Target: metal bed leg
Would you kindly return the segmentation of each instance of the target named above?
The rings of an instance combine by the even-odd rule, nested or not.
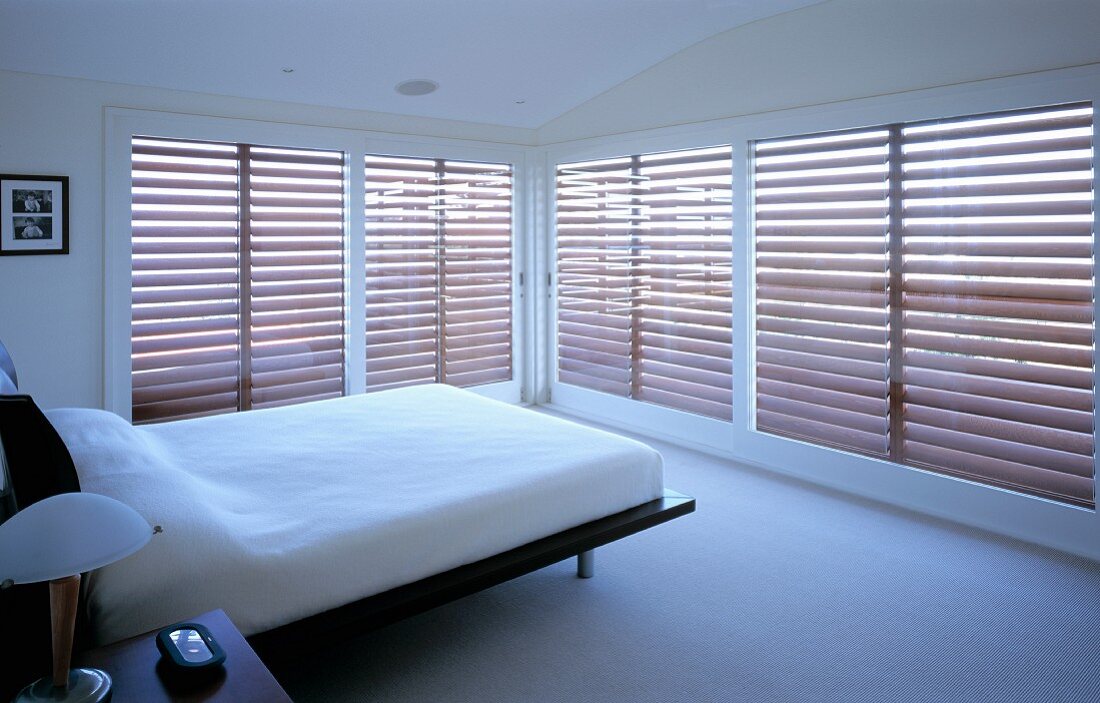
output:
[[[580,578],[592,578],[594,574],[594,550],[589,550],[580,553],[577,557],[577,576]]]

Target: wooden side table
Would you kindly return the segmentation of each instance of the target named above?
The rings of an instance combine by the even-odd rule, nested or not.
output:
[[[113,678],[112,703],[185,703],[214,702],[237,703],[290,703],[291,700],[231,621],[221,609],[190,619],[207,627],[226,653],[224,673],[205,681],[188,683],[183,680],[163,676],[160,653],[155,642],[156,630],[120,642],[84,652],[74,656],[73,667],[99,667]]]

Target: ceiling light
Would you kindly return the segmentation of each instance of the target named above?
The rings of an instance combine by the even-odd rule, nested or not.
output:
[[[416,96],[425,95],[433,92],[438,89],[439,85],[434,81],[426,79],[410,79],[402,82],[396,85],[395,89],[398,93],[409,96]]]

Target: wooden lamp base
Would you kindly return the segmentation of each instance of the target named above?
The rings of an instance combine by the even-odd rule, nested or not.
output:
[[[49,581],[52,631],[53,677],[40,679],[22,690],[16,697],[13,703],[39,703],[48,701],[56,703],[105,703],[110,700],[112,680],[107,673],[98,669],[70,669],[72,649],[81,578],[79,574]]]

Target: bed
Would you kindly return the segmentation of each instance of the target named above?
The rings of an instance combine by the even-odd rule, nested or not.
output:
[[[84,595],[90,644],[113,641],[217,607],[223,608],[264,658],[277,660],[291,642],[296,649],[343,632],[358,632],[388,623],[576,555],[581,576],[590,576],[593,548],[693,511],[694,499],[664,489],[660,455],[644,444],[443,385],[426,385],[286,407],[136,427],[103,410],[64,409],[41,414],[27,396],[7,395],[0,404],[0,430],[18,505],[25,505],[53,492],[73,490],[63,454],[69,455],[80,489],[112,496],[132,506],[162,530],[140,553],[89,575]],[[30,461],[27,437],[37,435],[39,449],[53,441],[51,462]],[[14,366],[0,358],[0,373],[15,387]],[[12,432],[13,416],[34,429]]]

